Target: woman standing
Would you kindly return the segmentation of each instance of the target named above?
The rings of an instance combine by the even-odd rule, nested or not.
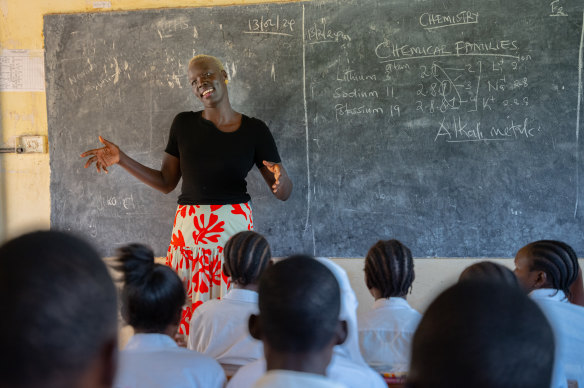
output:
[[[204,105],[203,111],[179,113],[174,119],[160,170],[149,168],[130,158],[114,144],[100,137],[104,147],[84,152],[81,157],[90,156],[84,167],[95,163],[98,173],[114,164],[118,164],[138,179],[150,186],[165,193],[172,192],[182,176],[183,181],[166,260],[168,265],[175,269],[187,286],[187,306],[184,310],[180,326],[180,333],[188,334],[190,318],[194,309],[204,301],[223,296],[229,286],[227,277],[222,274],[223,256],[223,246],[230,236],[240,231],[254,229],[250,197],[247,191],[245,178],[255,163],[276,197],[281,200],[287,200],[292,190],[292,183],[282,165],[278,151],[270,131],[263,122],[234,111],[230,104],[227,87],[227,74],[221,62],[215,56],[199,55],[189,61],[188,78],[194,94]]]

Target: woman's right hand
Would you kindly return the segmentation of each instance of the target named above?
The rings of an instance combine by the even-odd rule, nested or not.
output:
[[[108,173],[107,168],[115,164],[119,163],[120,159],[120,154],[121,152],[118,146],[111,142],[99,136],[99,140],[105,146],[100,148],[90,150],[83,153],[79,156],[84,157],[91,156],[87,161],[84,167],[85,168],[89,167],[93,163],[95,162],[98,173],[102,170],[106,173]]]

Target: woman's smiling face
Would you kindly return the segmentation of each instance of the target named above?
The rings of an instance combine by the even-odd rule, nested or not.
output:
[[[220,102],[225,95],[225,82],[227,75],[225,71],[219,69],[213,61],[205,59],[201,59],[192,63],[189,67],[188,74],[188,78],[194,93],[203,103],[206,106],[213,106]]]

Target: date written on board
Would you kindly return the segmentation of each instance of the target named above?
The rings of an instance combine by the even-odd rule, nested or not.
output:
[[[259,18],[248,19],[248,30],[243,33],[262,34],[271,34],[292,36],[294,30],[294,26],[296,23],[294,19],[281,18],[278,14],[274,17],[266,17],[262,16]]]

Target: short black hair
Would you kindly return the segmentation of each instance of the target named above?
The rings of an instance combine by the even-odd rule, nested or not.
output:
[[[410,290],[415,277],[413,261],[412,255],[410,249],[397,240],[393,239],[391,240],[380,240],[370,248],[365,259],[365,266],[366,284],[369,289],[374,288],[378,289],[381,293],[381,297],[385,298],[394,297],[403,297],[407,295]]]
[[[117,339],[117,294],[112,280],[105,264],[94,248],[82,239],[62,232],[52,231],[40,231],[23,235],[0,246],[0,329],[0,386],[24,387],[73,386],[75,382],[109,342]]]
[[[554,240],[539,240],[526,245],[521,250],[526,250],[530,263],[530,271],[536,271],[540,270],[545,272],[547,280],[550,284],[551,288],[562,290],[567,297],[571,296],[570,287],[577,277],[579,268],[577,255],[569,245],[563,242]]]
[[[413,337],[411,361],[407,387],[414,388],[437,387],[510,388],[514,387],[548,388],[551,381],[554,357],[554,339],[551,326],[538,306],[518,287],[495,281],[466,281],[460,282],[446,290],[433,301],[424,315]]]
[[[261,275],[268,265],[271,258],[271,252],[270,247],[266,239],[259,233],[252,231],[243,231],[232,236],[227,242],[224,248],[224,263],[231,281],[243,286],[258,282]]]
[[[499,281],[514,286],[519,286],[519,282],[512,270],[500,264],[488,261],[483,261],[471,265],[463,270],[459,278],[459,281],[469,281],[486,280]]]
[[[162,333],[170,324],[178,324],[186,297],[184,286],[177,274],[168,266],[155,263],[153,250],[142,244],[131,244],[118,249],[117,264],[113,267],[123,272],[124,283],[121,295],[122,305],[121,310],[123,319],[136,330],[152,333]]]
[[[259,320],[265,339],[273,349],[283,352],[298,353],[314,352],[322,350],[332,339],[338,326],[340,309],[340,287],[333,273],[325,266],[312,257],[303,255],[296,255],[280,261],[267,269],[260,279],[259,292]]]

